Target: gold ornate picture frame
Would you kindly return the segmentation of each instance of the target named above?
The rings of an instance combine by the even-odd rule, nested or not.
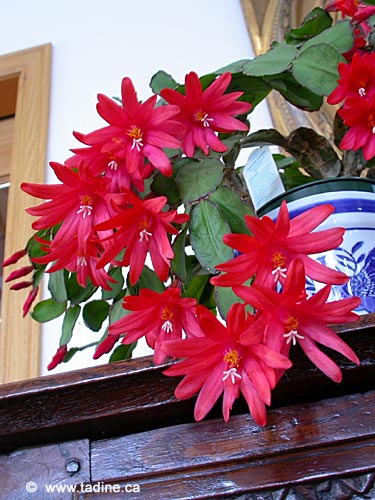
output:
[[[241,0],[241,4],[250,38],[256,55],[260,55],[269,49],[273,41],[281,41],[288,29],[298,26],[309,11],[318,6],[322,7],[326,2],[322,0]],[[324,105],[321,111],[315,112],[305,112],[298,109],[286,101],[277,92],[273,91],[268,98],[269,107],[274,126],[282,133],[287,135],[295,128],[303,126],[313,128],[319,133],[327,137],[331,135],[332,124],[335,110],[332,106]]]

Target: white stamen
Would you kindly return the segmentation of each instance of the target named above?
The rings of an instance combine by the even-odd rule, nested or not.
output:
[[[83,218],[86,218],[86,216],[91,215],[93,207],[90,205],[81,205],[77,213],[78,214],[82,213]]]
[[[280,276],[284,278],[286,278],[286,274],[287,268],[282,268],[279,266],[270,273],[275,276],[274,282],[275,280],[275,282],[279,280]]]
[[[230,376],[232,384],[235,384],[236,380],[237,379],[235,378],[240,379],[243,377],[236,371],[238,370],[234,367],[226,371],[223,371],[224,376],[222,379],[223,382],[227,380]]]
[[[133,138],[133,142],[131,148],[132,150],[136,148],[138,152],[142,149],[140,148],[143,147],[142,138],[137,139]]]
[[[358,92],[361,97],[365,96],[366,94],[366,89],[363,87],[362,87],[358,89]]]
[[[77,266],[86,266],[87,264],[87,262],[85,256],[78,256],[77,259]]]
[[[375,125],[372,129],[372,133],[375,134]]]
[[[152,235],[152,233],[147,231],[148,230],[144,229],[139,233],[140,235],[139,241],[143,241],[144,238],[147,241],[149,241],[149,237],[153,236]]]
[[[212,118],[208,118],[208,114],[206,113],[201,119],[202,123],[203,121],[203,126],[205,127],[209,127],[210,125],[209,121],[210,122],[212,122],[215,120]]]
[[[117,170],[118,166],[117,162],[114,160],[113,160],[108,163],[108,167],[113,170]]]
[[[173,331],[173,324],[168,320],[164,322],[162,326],[162,330],[166,332],[167,333],[169,333]]]
[[[287,344],[289,344],[292,342],[293,345],[296,345],[297,341],[297,339],[304,339],[304,337],[302,335],[298,334],[297,330],[293,330],[293,329],[287,333],[284,334],[283,337],[287,338]]]

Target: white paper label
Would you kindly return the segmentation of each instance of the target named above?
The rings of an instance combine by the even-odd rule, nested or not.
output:
[[[255,209],[257,210],[271,199],[285,191],[281,178],[269,147],[263,146],[256,149],[250,153],[248,160],[243,172],[247,187]]]

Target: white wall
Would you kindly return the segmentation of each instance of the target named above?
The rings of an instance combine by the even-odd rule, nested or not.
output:
[[[97,92],[113,96],[119,96],[121,78],[131,76],[141,100],[150,96],[148,85],[151,77],[157,70],[163,69],[172,74],[176,80],[182,82],[186,73],[193,70],[200,74],[205,74],[238,59],[249,58],[253,55],[239,0],[112,0],[17,0],[10,2],[1,0],[0,55],[50,42],[53,46],[52,65],[52,83],[49,139],[47,159],[62,162],[69,156],[69,149],[77,145],[71,134],[74,129],[85,133],[104,125],[95,108]],[[59,333],[59,321],[44,327],[42,373],[58,345]],[[271,126],[267,106],[262,106],[253,114],[252,129]],[[69,370],[93,364],[89,356],[77,355],[76,361],[61,366],[54,371]],[[74,345],[82,345],[91,340],[81,333],[80,339],[75,338]],[[54,181],[51,172],[46,168],[48,181]]]

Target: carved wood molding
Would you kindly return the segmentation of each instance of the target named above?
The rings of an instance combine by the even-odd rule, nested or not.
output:
[[[304,483],[299,485],[293,484],[277,490],[241,495],[237,500],[329,500],[351,500],[370,499],[375,498],[375,469],[367,473],[349,477],[345,476],[337,477],[319,482]]]

